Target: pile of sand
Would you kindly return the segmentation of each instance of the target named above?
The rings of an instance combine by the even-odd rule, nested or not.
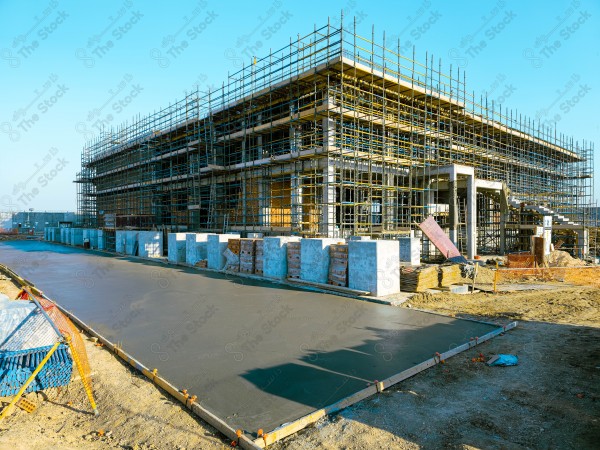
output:
[[[568,253],[564,251],[554,250],[548,257],[548,263],[549,267],[572,267],[583,266],[586,264],[581,260],[573,257]]]

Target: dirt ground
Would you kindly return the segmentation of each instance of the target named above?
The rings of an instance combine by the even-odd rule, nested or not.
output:
[[[600,436],[600,289],[570,288],[563,290],[465,295],[417,295],[403,305],[458,316],[474,317],[505,323],[514,319],[521,321],[516,329],[455,357],[371,398],[330,417],[323,418],[313,426],[270,447],[274,449],[405,449],[428,448],[484,449],[565,448],[580,449],[597,448]],[[228,448],[230,443],[210,426],[196,419],[158,389],[123,365],[109,352],[86,340],[101,416],[93,418],[83,391],[77,381],[61,392],[51,392],[46,396],[30,394],[39,406],[32,415],[19,410],[0,425],[0,448],[24,449],[131,448],[143,449]],[[510,353],[519,356],[519,365],[514,367],[488,367],[477,359],[483,354],[485,359],[497,353]],[[0,293],[11,287],[0,281]]]

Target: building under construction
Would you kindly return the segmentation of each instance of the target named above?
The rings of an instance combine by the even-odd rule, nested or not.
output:
[[[581,255],[588,252],[587,236],[591,223],[593,180],[593,144],[577,142],[467,90],[465,75],[459,68],[442,73],[440,62],[427,55],[423,64],[399,53],[400,43],[386,48],[384,39],[359,37],[355,27],[326,25],[230,75],[221,88],[207,93],[196,91],[167,108],[104,133],[83,149],[81,171],[78,175],[78,209],[85,227],[155,229],[173,231],[255,232],[267,235],[289,235],[341,237],[356,235],[391,238],[417,229],[417,224],[432,215],[465,254],[498,253],[529,248],[531,236],[544,216],[552,216],[553,228],[564,244]]]

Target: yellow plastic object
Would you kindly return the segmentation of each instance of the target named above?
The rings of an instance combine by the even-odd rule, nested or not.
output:
[[[28,413],[31,413],[36,409],[37,405],[23,397],[16,403],[16,406],[25,411]]]

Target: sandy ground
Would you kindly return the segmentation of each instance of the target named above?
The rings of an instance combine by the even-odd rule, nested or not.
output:
[[[504,323],[516,319],[521,321],[518,328],[428,370],[374,397],[327,418],[271,447],[275,449],[395,449],[434,448],[484,449],[565,448],[580,449],[597,448],[600,436],[600,289],[571,288],[566,290],[468,295],[417,295],[404,305],[457,316],[479,317]],[[40,406],[32,415],[19,410],[0,424],[0,448],[26,449],[129,448],[147,449],[208,448],[228,448],[230,443],[210,426],[196,419],[154,386],[122,364],[109,352],[86,341],[94,378],[94,386],[101,415],[97,419],[92,416],[81,386],[76,380],[64,391],[28,396]],[[482,354],[486,358],[499,352],[519,355],[520,363],[515,367],[488,367],[477,359]],[[0,281],[0,293],[11,287]]]

